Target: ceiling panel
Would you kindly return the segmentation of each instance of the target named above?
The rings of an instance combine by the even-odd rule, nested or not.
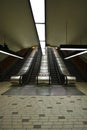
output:
[[[46,31],[47,43],[50,44],[54,45],[67,44],[71,44],[69,43],[76,44],[87,44],[87,43],[81,43],[82,39],[84,42],[84,38],[86,38],[87,40],[87,0],[46,0]]]
[[[38,45],[38,40],[37,35],[35,30],[35,26],[32,18],[31,10],[29,5],[28,0],[0,0],[0,32],[1,40],[3,43],[3,38],[7,44],[10,48],[14,50],[18,50],[24,48],[29,47],[33,45]]]

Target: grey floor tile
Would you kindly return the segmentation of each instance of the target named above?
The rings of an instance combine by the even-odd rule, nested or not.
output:
[[[86,125],[87,125],[87,121],[83,121],[83,124]]]
[[[58,119],[65,119],[65,116],[58,116]]]
[[[29,119],[22,119],[22,122],[29,122]]]
[[[40,129],[41,127],[41,125],[34,125],[35,130],[36,129]]]

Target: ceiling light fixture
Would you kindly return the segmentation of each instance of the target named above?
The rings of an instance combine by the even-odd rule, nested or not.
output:
[[[63,51],[77,51],[77,53],[75,54],[71,54],[71,55],[64,58],[65,59],[69,59],[83,54],[87,53],[87,45],[73,45],[67,44],[69,45],[60,45],[59,49]],[[79,53],[79,51],[80,51],[80,52]]]
[[[60,48],[60,50],[73,51],[83,51],[87,50],[87,48]]]
[[[36,24],[36,26],[39,38],[39,41],[45,41],[45,24]]]
[[[0,53],[8,55],[14,57],[21,59],[23,59],[23,57],[17,55],[7,52],[6,52],[2,50],[0,50]]]
[[[0,53],[11,56],[21,59],[22,59],[24,58],[18,55],[16,55],[16,53],[10,50],[5,42],[4,45],[0,45]]]
[[[45,51],[43,53],[43,50],[45,50],[45,4],[45,0],[30,0],[30,3],[33,15],[35,23],[36,28],[40,43],[42,51],[42,53],[43,55]],[[44,43],[44,47],[43,49],[43,45]],[[44,42],[42,42],[43,40]]]
[[[68,44],[64,45],[60,45],[59,49],[60,47],[60,50],[66,50],[75,51],[73,50],[77,51],[81,51],[80,50],[82,51],[87,49],[87,45],[75,45]]]
[[[40,43],[43,55],[45,55],[45,41],[41,41]]]
[[[45,23],[45,1],[43,0],[30,0],[31,8],[32,8],[33,16],[36,24],[37,23]]]
[[[86,51],[83,51],[73,55],[69,56],[63,59],[69,59],[83,54],[87,53],[87,49]]]

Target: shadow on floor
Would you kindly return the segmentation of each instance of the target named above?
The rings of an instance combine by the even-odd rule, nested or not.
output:
[[[37,96],[35,95],[40,96],[59,96],[74,95],[86,95],[83,93],[74,86],[75,85],[70,86],[56,85],[26,85],[21,87],[17,86],[19,87],[15,86],[12,86],[11,89],[10,89],[1,95],[29,95],[30,96],[34,95]]]

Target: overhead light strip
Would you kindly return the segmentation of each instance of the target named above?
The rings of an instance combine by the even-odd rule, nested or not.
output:
[[[14,57],[21,59],[25,59],[23,57],[15,55],[16,54],[11,54],[11,53],[0,50],[0,54],[1,53]]]
[[[59,49],[60,47],[60,50],[73,51],[83,51],[87,50],[87,45],[74,45],[69,44],[65,45],[60,45]]]
[[[31,7],[34,19],[36,28],[37,30],[38,35],[40,43],[41,49],[42,49],[42,53],[45,54],[45,50],[44,52],[45,49],[45,0],[30,0]],[[42,42],[43,40],[44,42]]]
[[[69,59],[83,54],[87,53],[87,49],[86,51],[83,51],[79,53],[69,56],[63,59]]]
[[[30,0],[32,10],[35,22],[36,23],[45,23],[45,1],[43,0]]]
[[[40,40],[40,43],[43,55],[45,55],[45,42],[41,42]]]
[[[36,24],[36,26],[39,38],[40,41],[45,41],[45,24]]]
[[[60,50],[73,51],[83,51],[87,50],[87,48],[60,48]]]

